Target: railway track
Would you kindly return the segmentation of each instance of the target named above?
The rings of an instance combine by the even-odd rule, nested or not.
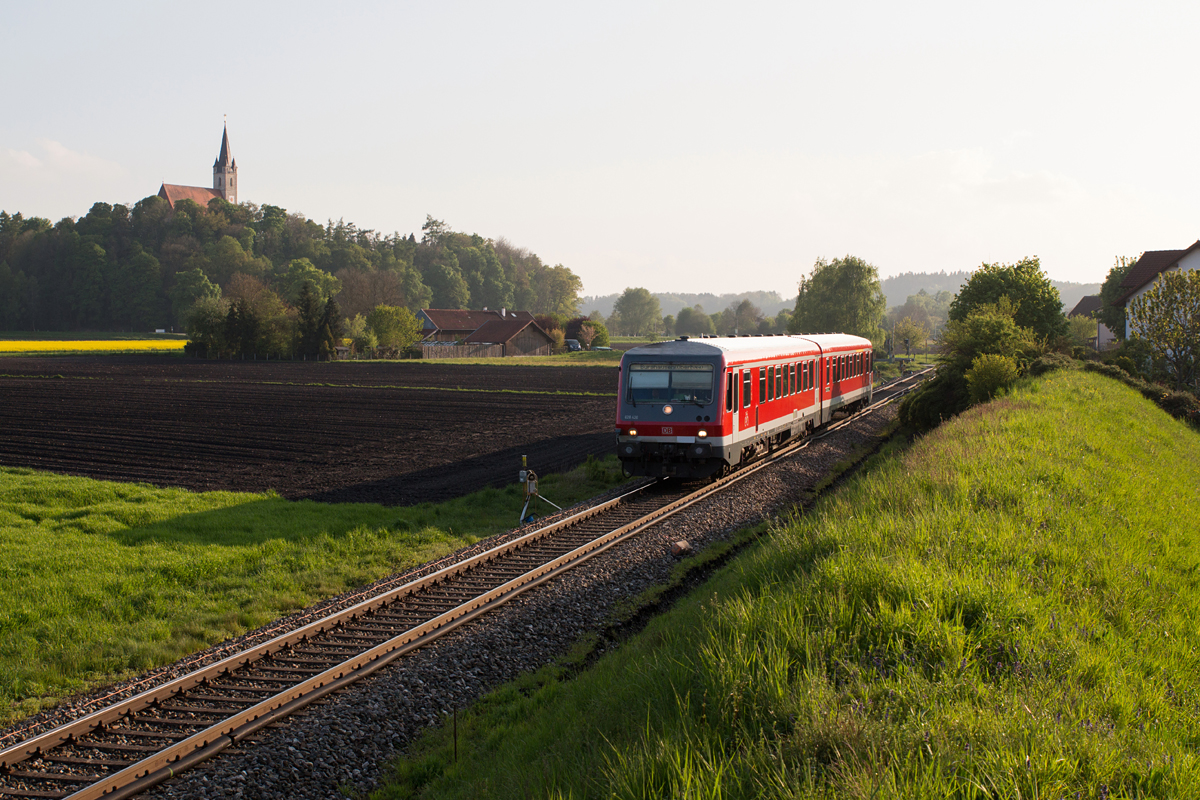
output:
[[[40,798],[128,798],[233,746],[270,725],[504,603],[686,507],[728,487],[853,421],[850,417],[700,490],[670,482],[646,483],[625,494],[408,583],[385,590],[346,609],[0,751],[0,796]],[[893,401],[907,389],[912,380],[879,390],[880,400],[865,412]]]

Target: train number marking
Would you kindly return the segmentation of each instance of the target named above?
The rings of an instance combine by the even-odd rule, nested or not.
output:
[[[673,427],[662,427],[662,435],[673,435]]]

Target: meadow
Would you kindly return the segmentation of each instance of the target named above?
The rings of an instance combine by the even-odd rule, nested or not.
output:
[[[670,798],[1082,798],[1191,796],[1200,781],[1200,664],[1200,436],[1133,391],[1100,375],[1064,370],[1024,382],[1005,397],[971,410],[913,443],[894,441],[837,491],[769,530],[708,582],[582,674],[555,666],[498,690],[457,719],[457,745],[449,728],[433,730],[396,764],[392,781],[375,799],[425,797]]]
[[[54,703],[69,694],[159,666],[331,596],[421,564],[513,526],[524,502],[520,488],[488,489],[444,503],[404,507],[288,501],[269,494],[199,492],[70,477],[24,469],[0,468],[0,723],[8,723]],[[542,476],[542,493],[565,507],[622,483],[615,457],[587,463],[566,474]]]

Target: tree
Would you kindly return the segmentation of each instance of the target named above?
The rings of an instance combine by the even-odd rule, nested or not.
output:
[[[715,330],[712,319],[699,304],[691,308],[687,307],[681,308],[675,323],[675,330],[677,335],[698,336],[709,334],[713,334]]]
[[[1126,292],[1120,285],[1138,259],[1120,256],[1116,258],[1115,264],[1109,271],[1100,291],[1101,306],[1094,314],[1095,318],[1109,329],[1117,339],[1126,339],[1126,307],[1113,304]]]
[[[1130,331],[1148,344],[1152,352],[1167,365],[1177,388],[1197,384],[1197,362],[1200,357],[1200,270],[1174,270],[1161,274],[1151,287],[1128,304]]]
[[[214,354],[222,352],[225,348],[225,322],[230,310],[230,303],[222,298],[205,295],[197,299],[187,310],[184,322],[189,340],[203,345],[203,352]]]
[[[175,318],[181,322],[186,320],[190,308],[198,301],[205,298],[217,299],[221,297],[221,289],[209,280],[201,269],[193,269],[176,274],[176,283],[169,295],[172,303],[172,308]]]
[[[298,343],[297,350],[302,356],[317,356],[320,351],[320,336],[321,314],[320,303],[312,286],[305,282],[301,287],[295,306],[298,314],[296,331]]]
[[[831,262],[818,258],[811,275],[801,280],[795,307],[789,326],[790,333],[809,333],[840,332],[858,335],[881,344],[885,335],[881,325],[886,307],[886,298],[882,291],[877,268],[858,257],[848,255]]]
[[[581,325],[576,338],[583,344],[586,349],[590,350],[593,342],[597,336],[597,331],[594,323],[589,323]]]
[[[416,317],[407,308],[381,305],[373,309],[366,318],[367,326],[375,335],[380,346],[404,350],[421,338],[421,327]]]
[[[614,304],[614,313],[619,317],[622,327],[626,334],[636,336],[656,332],[661,323],[661,310],[658,300],[645,288],[631,288],[626,289],[622,295]]]
[[[921,325],[916,323],[911,319],[906,317],[895,324],[894,332],[896,349],[903,347],[906,355],[910,355],[912,351],[922,349],[928,336],[928,331]]]
[[[345,331],[343,319],[338,304],[331,296],[325,303],[320,322],[320,348],[321,354],[331,358],[334,354],[336,346],[340,344]]]
[[[284,296],[290,301],[294,301],[299,297],[302,286],[309,285],[319,303],[324,303],[331,297],[341,291],[341,282],[334,276],[314,266],[308,258],[301,258],[289,261],[284,279]]]
[[[730,304],[725,314],[732,320],[733,332],[743,334],[760,332],[760,324],[764,319],[763,312],[748,299],[743,299],[739,304]]]
[[[985,263],[975,271],[950,304],[949,320],[961,322],[977,307],[998,302],[1001,297],[1008,297],[1015,309],[1014,321],[1018,326],[1030,329],[1043,339],[1052,339],[1066,334],[1068,327],[1058,291],[1041,269],[1039,260],[1035,255],[1010,265]]]

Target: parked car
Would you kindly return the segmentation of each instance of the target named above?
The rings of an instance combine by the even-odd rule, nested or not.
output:
[[[569,350],[573,352],[580,351],[583,349],[579,341],[575,339],[566,339],[565,344]]]

